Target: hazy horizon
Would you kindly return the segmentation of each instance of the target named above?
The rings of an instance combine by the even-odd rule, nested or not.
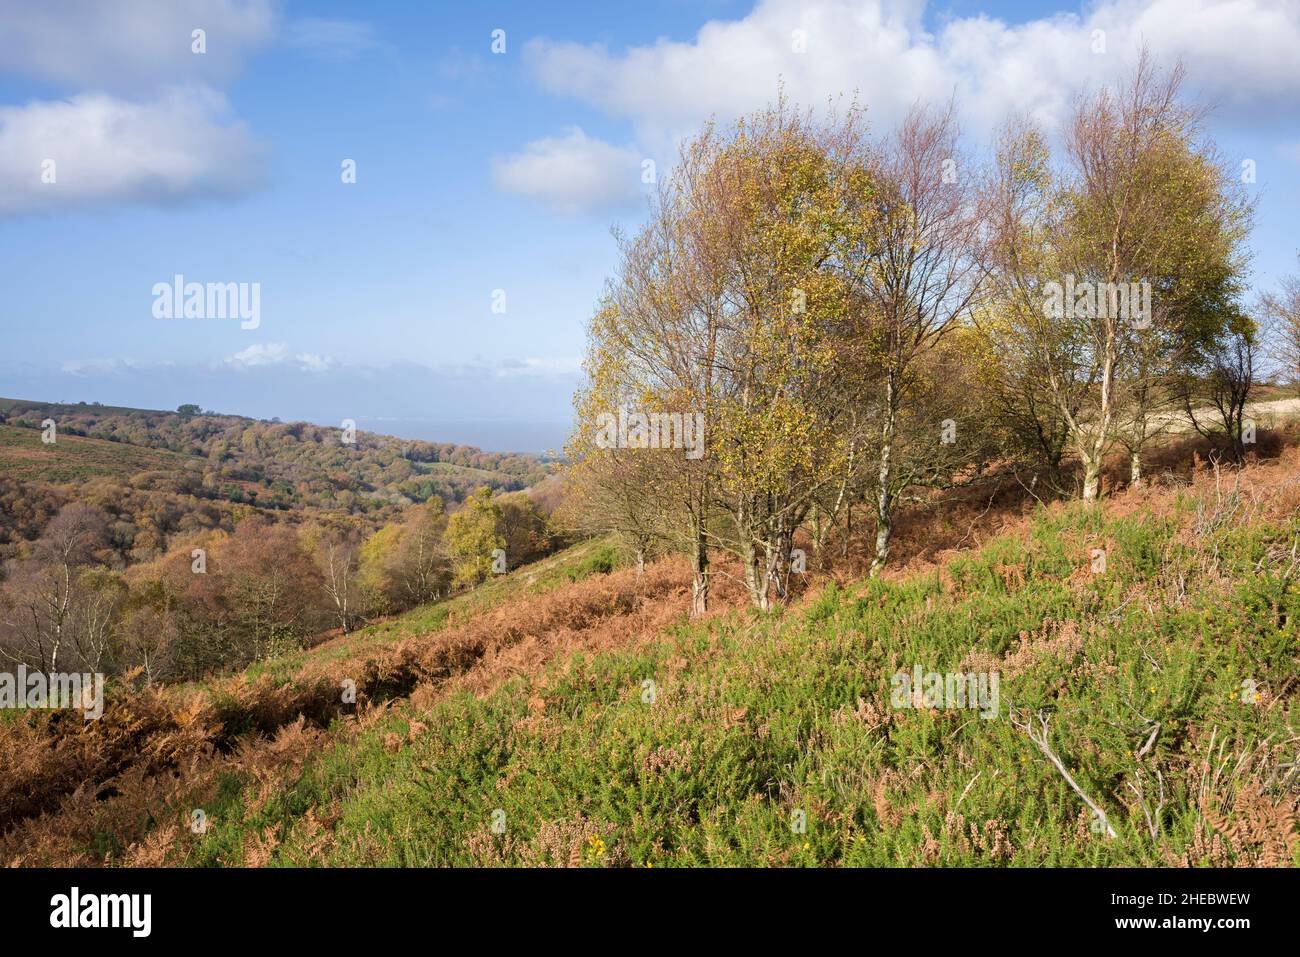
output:
[[[562,454],[571,429],[571,423],[563,420],[453,419],[427,419],[375,416],[361,416],[353,418],[359,430],[405,439],[473,446],[485,452],[502,453],[510,452],[543,455],[550,453]],[[79,405],[99,405],[147,411],[175,412],[179,405],[167,407],[117,400],[113,401],[79,396],[72,398],[37,395],[13,394],[0,389],[0,398],[46,404]],[[301,421],[323,426],[340,424],[324,415],[281,415],[274,412],[255,412],[196,403],[212,414],[240,416],[261,421],[277,420],[286,422]]]

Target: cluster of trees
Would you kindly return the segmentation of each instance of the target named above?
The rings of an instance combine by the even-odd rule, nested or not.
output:
[[[0,398],[0,418],[6,425],[40,430],[44,420],[54,419],[59,436],[86,436],[121,443],[125,452],[136,447],[180,452],[174,456],[123,454],[120,464],[90,463],[78,478],[78,452],[87,448],[74,442],[50,447],[69,467],[61,470],[68,481],[53,482],[36,475],[0,475],[0,566],[23,555],[65,506],[81,501],[99,512],[105,523],[104,562],[115,569],[154,561],[206,533],[233,534],[240,521],[255,518],[274,523],[350,525],[360,537],[397,522],[414,503],[438,501],[454,507],[483,487],[506,493],[531,487],[552,474],[552,467],[531,455],[495,454],[449,443],[412,442],[360,432],[352,445],[343,445],[339,430],[304,424],[260,423],[183,406],[177,413],[124,410],[92,404],[47,404]]]
[[[535,560],[555,546],[555,537],[539,507],[524,492],[498,496],[483,486],[450,515],[437,497],[405,509],[398,519],[367,533],[354,521],[313,517],[298,524],[274,522],[251,510],[229,530],[205,529],[156,559],[127,566],[114,544],[111,516],[86,500],[63,503],[33,541],[24,541],[4,567],[0,588],[0,668],[22,663],[44,671],[89,671],[113,674],[139,667],[146,680],[198,677],[217,669],[241,666],[295,649],[328,628],[351,630],[367,619],[443,598],[457,588],[471,588],[507,566]]]
[[[578,395],[573,475],[587,528],[620,532],[640,556],[658,547],[683,551],[692,559],[695,612],[707,607],[714,552],[735,554],[754,605],[765,609],[788,594],[797,531],[820,549],[830,529],[851,527],[854,505],[867,504],[875,526],[873,575],[886,564],[898,505],[926,491],[976,481],[996,470],[1032,468],[1041,479],[1092,502],[1101,494],[1101,463],[1119,447],[1127,451],[1135,483],[1152,441],[1189,417],[1241,456],[1245,407],[1259,376],[1263,319],[1296,310],[1297,285],[1252,314],[1242,305],[1245,244],[1254,211],[1232,169],[1203,132],[1203,114],[1180,100],[1181,68],[1162,72],[1144,55],[1125,84],[1077,98],[1063,132],[1053,138],[1025,117],[1008,120],[986,159],[966,154],[952,110],[917,106],[886,136],[871,138],[857,106],[820,115],[795,109],[784,100],[722,131],[711,126],[684,146],[676,174],[661,183],[644,227],[620,241],[621,263],[590,323],[586,383]],[[706,425],[703,455],[688,455],[642,420],[614,441],[603,424],[619,411],[701,414]],[[1212,431],[1205,408],[1218,410]]]
[[[197,405],[184,405],[175,413],[107,407],[0,400],[0,423],[40,430],[42,421],[54,419],[60,435],[84,436],[146,448],[167,450],[194,458],[173,470],[155,470],[139,480],[153,490],[178,492],[284,510],[304,506],[341,509],[355,513],[379,511],[389,504],[403,505],[438,497],[457,504],[483,484],[499,491],[520,491],[548,475],[548,465],[535,456],[517,453],[487,453],[470,446],[402,439],[358,431],[352,444],[341,441],[341,430],[304,423],[262,422],[241,417],[202,412]]]
[[[187,540],[200,533],[218,530],[232,532],[238,520],[261,511],[251,506],[204,498],[178,491],[161,491],[143,488],[133,479],[130,485],[109,477],[92,477],[81,482],[57,485],[0,476],[0,564],[21,554],[27,544],[41,538],[49,524],[63,507],[73,502],[87,503],[101,515],[106,525],[107,546],[114,564],[122,566],[152,560],[164,554],[173,542]],[[282,512],[268,512],[272,517],[283,518]]]

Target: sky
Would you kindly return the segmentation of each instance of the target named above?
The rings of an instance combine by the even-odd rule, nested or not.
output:
[[[1050,130],[1061,121],[1074,90],[1122,77],[1143,43],[1165,64],[1183,59],[1190,95],[1213,106],[1209,129],[1258,205],[1250,283],[1261,292],[1300,268],[1300,0],[1126,0],[1081,4],[1000,0],[640,0],[636,3],[234,0],[0,0],[0,396],[166,408],[189,402],[224,412],[337,424],[347,417],[375,431],[523,452],[560,447],[569,425],[589,316],[618,258],[612,228],[634,229],[644,215],[648,175],[670,175],[677,145],[711,118],[726,122],[773,99],[780,84],[795,102],[818,107],[833,96],[855,96],[882,132],[914,101],[954,99],[976,150],[1010,111],[1028,112]],[[178,275],[187,283],[239,284],[257,317],[187,316],[159,301]]]

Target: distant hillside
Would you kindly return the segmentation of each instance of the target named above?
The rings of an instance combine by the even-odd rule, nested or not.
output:
[[[42,443],[40,429],[0,424],[0,473],[7,477],[32,482],[71,483],[92,477],[107,476],[126,480],[145,472],[175,472],[201,468],[205,461],[191,455],[70,434],[65,434],[55,443]]]
[[[542,497],[554,483],[556,466],[528,454],[489,453],[464,445],[404,440],[358,431],[354,443],[344,443],[342,430],[305,423],[282,423],[200,411],[194,406],[178,412],[0,399],[0,589],[16,573],[9,561],[31,557],[59,514],[77,504],[89,507],[106,524],[95,560],[118,572],[155,561],[196,541],[233,534],[245,518],[270,525],[319,526],[341,535],[365,537],[408,520],[417,508],[437,498],[452,512],[480,487],[501,494],[534,489]],[[520,550],[532,555],[535,536]]]
[[[521,490],[546,477],[549,468],[536,455],[484,452],[471,446],[410,440],[357,431],[354,444],[344,443],[342,429],[300,422],[284,423],[209,412],[171,412],[91,405],[0,399],[0,423],[9,427],[0,432],[0,463],[9,477],[58,484],[95,476],[133,478],[143,472],[166,473],[145,479],[151,488],[187,490],[204,497],[274,508],[306,506],[365,512],[389,504],[421,503],[436,495],[449,503],[459,502],[484,484],[498,491]],[[63,446],[40,443],[41,422],[53,419]],[[131,447],[131,451],[115,451],[102,443]]]

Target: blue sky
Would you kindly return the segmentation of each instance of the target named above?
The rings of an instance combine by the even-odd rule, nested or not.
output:
[[[182,402],[251,415],[336,422],[346,417],[385,431],[499,447],[543,448],[561,443],[584,340],[584,323],[616,258],[611,225],[634,226],[643,207],[643,162],[668,170],[676,143],[711,115],[726,119],[770,100],[780,79],[801,103],[855,91],[882,127],[914,99],[955,95],[976,144],[1008,109],[1028,109],[1050,125],[1076,86],[1117,77],[1143,40],[1163,59],[1184,58],[1194,89],[1219,104],[1211,127],[1226,156],[1256,163],[1259,206],[1254,282],[1263,289],[1296,267],[1300,163],[1300,4],[1293,0],[1122,0],[1101,4],[893,0],[831,0],[454,3],[363,3],[254,0],[63,0],[42,5],[0,0],[0,283],[6,292],[0,395],[171,408]],[[260,324],[251,330],[229,319],[161,320],[152,315],[153,286],[180,273],[189,281],[260,284]],[[356,183],[341,182],[341,163],[356,161]],[[205,29],[206,53],[192,52],[195,28]],[[55,182],[40,181],[46,159],[55,159]],[[505,53],[490,50],[497,29],[505,31]],[[492,311],[494,290],[505,292],[505,313]],[[1105,52],[1092,50],[1096,30],[1105,31]]]

